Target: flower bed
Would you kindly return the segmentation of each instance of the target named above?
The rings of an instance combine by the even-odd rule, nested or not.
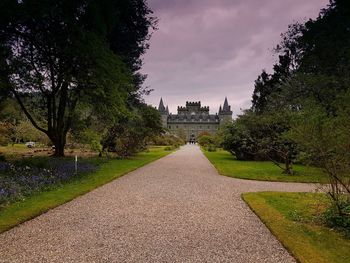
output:
[[[12,162],[0,162],[0,207],[10,202],[22,199],[36,192],[48,189],[60,184],[64,183],[78,176],[83,173],[94,172],[97,168],[97,166],[87,161],[82,161],[78,163],[78,173],[76,173],[74,160],[65,158],[63,159],[30,159]]]

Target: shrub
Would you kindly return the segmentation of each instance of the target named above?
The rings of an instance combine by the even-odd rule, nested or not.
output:
[[[350,200],[343,200],[342,202],[334,203],[325,211],[324,216],[325,223],[331,228],[335,228],[343,232],[348,236],[350,237]]]
[[[349,220],[350,188],[350,132],[350,92],[343,94],[334,106],[335,115],[331,114],[325,109],[314,102],[310,101],[308,106],[305,106],[303,111],[296,116],[289,136],[296,141],[301,149],[306,153],[305,156],[309,163],[324,170],[328,176],[329,182],[327,192],[333,202],[333,207],[329,212],[329,216],[332,215],[332,211],[339,214],[333,217],[333,222],[339,222],[341,216],[345,221]]]
[[[211,144],[206,148],[208,150],[206,151],[212,152],[216,152],[217,149],[215,145]]]
[[[215,145],[215,141],[214,136],[210,135],[203,135],[199,137],[198,140],[199,145],[203,147],[208,147],[210,145]]]
[[[173,147],[169,146],[167,146],[163,149],[166,151],[172,151],[173,149]]]
[[[178,136],[170,133],[166,133],[152,139],[151,142],[151,143],[155,145],[166,146],[173,146],[178,147],[181,145],[185,144],[185,141]]]
[[[92,151],[99,152],[99,154],[102,150],[102,146],[100,142],[101,140],[101,136],[96,132],[90,129],[86,129],[80,133],[77,139],[80,141],[78,142],[88,145]]]

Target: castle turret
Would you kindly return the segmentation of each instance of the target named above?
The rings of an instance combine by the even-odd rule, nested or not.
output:
[[[161,116],[162,122],[162,126],[165,128],[167,128],[167,121],[169,113],[168,107],[165,108],[162,98],[161,97],[159,105],[158,110]]]
[[[222,109],[220,105],[220,107],[219,111],[220,125],[221,125],[229,121],[232,121],[232,114],[231,107],[228,103],[227,97],[225,97],[225,99]]]

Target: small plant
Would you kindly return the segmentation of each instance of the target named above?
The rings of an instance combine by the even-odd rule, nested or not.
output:
[[[217,150],[216,146],[212,144],[208,145],[208,147],[206,149],[207,151],[212,152],[216,152]]]
[[[344,200],[335,204],[334,203],[324,212],[323,217],[325,222],[327,226],[337,229],[346,234],[346,236],[350,238],[350,200]]]

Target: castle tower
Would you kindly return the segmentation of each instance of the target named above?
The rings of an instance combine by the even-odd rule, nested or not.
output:
[[[161,97],[159,105],[158,110],[161,116],[162,124],[163,127],[166,128],[167,128],[167,121],[169,113],[168,106],[165,108],[162,98]]]
[[[232,120],[232,114],[231,107],[228,103],[227,97],[225,97],[225,99],[222,109],[220,105],[220,107],[219,111],[220,125],[225,124],[223,123],[231,122]]]

